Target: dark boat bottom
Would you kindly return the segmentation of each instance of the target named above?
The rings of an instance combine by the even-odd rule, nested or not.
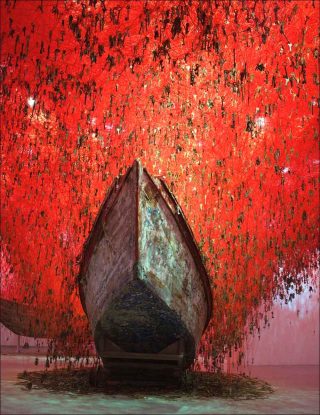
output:
[[[124,361],[120,362],[106,362],[104,365],[104,372],[108,382],[112,384],[114,382],[118,382],[126,384],[139,385],[147,384],[148,385],[179,385],[183,378],[185,371],[179,367],[174,367],[168,366],[162,363],[157,365],[148,365],[144,362],[140,362],[135,365],[131,362]]]
[[[180,375],[182,370],[186,368],[192,363],[195,353],[195,345],[192,337],[178,315],[151,291],[144,282],[136,279],[129,283],[125,289],[110,303],[96,327],[94,337],[97,350],[103,361],[105,368],[111,371],[115,374],[123,372],[137,376],[142,372],[140,376],[145,376],[147,372],[160,374],[170,373],[170,376]]]

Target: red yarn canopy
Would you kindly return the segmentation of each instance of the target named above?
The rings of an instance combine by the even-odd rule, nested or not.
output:
[[[97,0],[77,1],[7,1],[1,1],[1,75],[2,79],[1,128],[2,184],[1,189],[2,297],[38,307],[40,317],[54,327],[57,338],[70,339],[63,342],[65,350],[86,343],[90,336],[79,300],[76,279],[78,268],[76,259],[90,230],[100,205],[113,179],[139,157],[151,174],[163,176],[182,207],[201,249],[213,285],[214,314],[200,349],[208,357],[239,344],[248,327],[252,329],[260,325],[259,308],[262,303],[269,304],[276,294],[287,301],[307,283],[312,285],[307,272],[315,264],[318,239],[318,178],[319,172],[318,131],[319,45],[318,31],[319,1],[188,1],[107,1]]]

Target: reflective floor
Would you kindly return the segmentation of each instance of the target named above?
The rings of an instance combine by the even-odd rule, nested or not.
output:
[[[70,393],[53,393],[42,390],[33,389],[29,390],[17,384],[17,374],[26,370],[35,370],[35,357],[23,355],[1,355],[1,414],[319,414],[319,366],[251,366],[250,374],[265,380],[272,384],[276,392],[264,399],[241,401],[222,399],[201,399],[187,398],[167,399],[149,395],[136,399],[122,395],[120,390],[118,395],[108,396],[101,394],[94,394],[81,396]],[[39,370],[43,370],[45,358],[39,356]]]

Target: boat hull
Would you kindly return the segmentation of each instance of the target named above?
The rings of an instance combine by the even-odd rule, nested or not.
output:
[[[190,230],[183,216],[181,209],[162,181],[152,178],[140,164],[136,162],[122,179],[114,184],[104,202],[83,252],[79,277],[80,296],[91,325],[97,350],[107,368],[116,362],[144,363],[177,366],[182,369],[188,367],[194,359],[196,347],[211,315],[211,292],[207,276]]]

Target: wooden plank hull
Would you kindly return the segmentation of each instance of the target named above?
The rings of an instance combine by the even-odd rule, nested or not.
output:
[[[211,315],[212,302],[209,281],[190,230],[179,206],[173,196],[162,181],[151,177],[139,162],[135,162],[124,177],[114,183],[105,200],[85,246],[80,266],[79,282],[80,296],[91,325],[97,350],[106,366],[110,367],[116,362],[129,362],[142,365],[148,363],[172,366],[177,365],[181,368],[187,368],[194,359],[196,347]]]
[[[41,320],[42,311],[37,308],[10,300],[0,298],[0,320],[9,330],[18,335],[39,338],[44,338],[53,337],[53,331],[49,324]]]

